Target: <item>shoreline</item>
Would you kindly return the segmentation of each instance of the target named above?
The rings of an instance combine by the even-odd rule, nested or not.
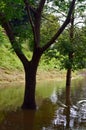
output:
[[[17,83],[21,84],[24,84],[25,82],[24,75],[24,71],[20,70],[13,70],[15,71],[11,70],[11,71],[5,68],[0,68],[0,75],[1,73],[0,78],[0,89],[2,86],[6,86],[12,84],[19,84]],[[38,83],[39,82],[44,80],[51,81],[52,80],[61,81],[66,79],[66,71],[62,70],[63,71],[54,70],[50,70],[48,71],[44,70],[40,70],[38,69],[36,77]],[[72,79],[76,79],[74,78],[81,77],[82,76],[83,78],[83,73],[81,74],[73,73],[72,75]]]
[[[15,82],[14,83],[20,82],[18,83],[24,83],[25,80],[24,75],[24,71],[20,70],[13,70],[15,71],[11,70],[11,71],[5,68],[0,68],[0,75],[1,73],[0,78],[0,86],[3,84],[7,84]],[[38,83],[39,82],[45,80],[60,80],[65,79],[65,72],[54,70],[48,70],[50,71],[42,70],[38,70],[37,73],[36,78]]]

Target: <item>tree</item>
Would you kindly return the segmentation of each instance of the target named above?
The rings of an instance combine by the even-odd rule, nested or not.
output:
[[[70,97],[71,93],[71,83],[72,71],[86,67],[86,63],[85,50],[85,45],[86,47],[85,42],[86,42],[85,39],[84,35],[86,34],[82,33],[83,32],[81,28],[79,28],[79,26],[77,26],[79,23],[80,27],[82,26],[80,25],[82,22],[84,26],[85,15],[84,17],[85,9],[86,5],[84,3],[85,1],[83,0],[81,1],[79,1],[75,4],[77,5],[75,9],[75,6],[74,9],[72,13],[71,18],[70,24],[67,30],[63,35],[64,35],[63,38],[61,36],[59,41],[60,43],[58,45],[58,49],[62,55],[63,56],[62,63],[63,67],[67,70],[66,79],[66,105],[71,105],[71,101]],[[79,19],[81,18],[83,17],[83,19]],[[82,36],[83,34],[83,38]],[[64,11],[65,13],[65,10]],[[77,19],[79,20],[76,20]]]
[[[72,1],[69,8],[68,14],[66,18],[66,19],[62,25],[52,37],[50,40],[41,47],[40,42],[40,34],[41,22],[42,14],[44,7],[47,3],[46,0],[42,0],[38,1],[30,0],[31,1],[26,0],[22,1],[23,0],[17,0],[13,1],[11,0],[9,1],[1,0],[0,7],[0,21],[1,25],[4,29],[5,30],[11,44],[16,54],[22,63],[24,67],[25,75],[25,89],[24,100],[22,105],[22,109],[36,109],[35,94],[36,78],[36,74],[39,62],[41,57],[45,50],[49,48],[55,41],[63,31],[67,25],[70,21],[72,11],[74,7],[75,3],[76,0],[72,0]],[[33,43],[34,45],[32,59],[29,61],[25,55],[22,51],[20,42],[21,40],[19,39],[23,37],[23,40],[27,39],[27,35],[29,38],[30,34],[29,31],[27,30],[31,28],[31,34],[33,34],[32,39],[33,37]],[[13,23],[15,23],[12,21],[17,21],[17,23],[21,23],[18,25],[20,25],[18,29],[16,27]],[[21,30],[22,30],[22,32],[18,31]],[[23,27],[23,31],[22,29]]]

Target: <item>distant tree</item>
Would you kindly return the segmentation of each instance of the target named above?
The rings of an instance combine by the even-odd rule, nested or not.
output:
[[[59,52],[60,52],[62,58],[61,59],[61,64],[62,62],[61,66],[67,70],[66,79],[66,105],[69,104],[69,105],[71,104],[71,100],[70,98],[71,92],[70,88],[71,84],[71,76],[72,78],[71,72],[77,69],[80,69],[86,67],[86,58],[85,53],[86,55],[85,47],[86,49],[86,45],[85,42],[86,44],[85,32],[83,32],[81,26],[83,26],[85,22],[85,10],[86,8],[85,1],[83,0],[76,2],[76,6],[73,11],[71,16],[71,20],[68,29],[67,27],[67,31],[65,31],[58,41],[57,47]],[[64,10],[64,16],[66,15],[65,8]],[[67,2],[64,4],[68,5]]]
[[[24,100],[22,105],[22,109],[36,109],[35,95],[36,81],[36,74],[39,62],[41,57],[45,50],[47,50],[57,39],[63,31],[68,24],[69,24],[71,16],[75,3],[76,0],[72,0],[70,3],[70,6],[68,6],[67,11],[69,8],[66,19],[59,29],[57,24],[57,30],[55,34],[51,37],[47,43],[44,43],[42,47],[40,42],[41,36],[41,26],[43,11],[44,8],[49,4],[48,1],[44,0],[40,0],[36,1],[32,0],[23,0],[25,1],[19,0],[14,0],[16,1],[10,0],[9,1],[1,0],[0,2],[0,23],[1,25],[4,29],[5,30],[11,44],[16,54],[22,63],[24,67],[25,75],[25,89]],[[33,46],[33,52],[32,59],[29,61],[25,55],[22,50],[22,41],[26,41],[24,40],[27,39],[32,42]],[[48,6],[47,7],[48,9]]]

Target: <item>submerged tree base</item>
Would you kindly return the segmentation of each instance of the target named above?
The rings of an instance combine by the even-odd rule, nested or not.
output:
[[[26,110],[36,110],[36,105],[32,104],[23,104],[21,107],[21,109]]]

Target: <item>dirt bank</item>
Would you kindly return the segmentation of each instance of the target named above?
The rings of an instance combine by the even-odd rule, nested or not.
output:
[[[18,82],[24,82],[24,72],[19,70],[15,70],[15,71],[3,68],[0,68],[0,86],[2,83],[6,84],[4,83]],[[62,71],[58,72],[57,70],[46,71],[42,70],[38,70],[37,75],[37,82],[41,80],[55,80],[53,79],[58,80],[63,80],[61,79],[65,78],[65,72],[60,72]]]
[[[23,83],[24,83],[25,79],[24,81],[24,71],[20,70],[11,70],[4,68],[0,68],[0,87],[5,86],[7,86],[7,84],[11,85],[11,83],[15,85],[16,83],[20,83],[18,84]],[[43,70],[38,70],[37,75],[37,82],[45,80],[55,80],[60,81],[61,80],[65,80],[66,76],[66,71],[51,70],[47,71]],[[77,73],[72,73],[72,79],[85,75],[83,76],[86,76],[86,71],[84,70],[85,71],[81,71]]]

